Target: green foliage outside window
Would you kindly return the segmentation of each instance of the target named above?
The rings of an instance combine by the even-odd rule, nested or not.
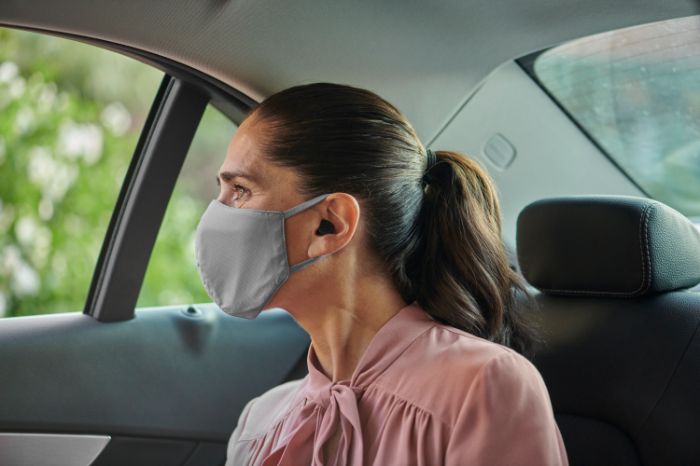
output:
[[[8,316],[79,310],[83,308],[93,270],[111,213],[140,129],[162,74],[133,60],[71,41],[25,32],[2,29],[0,33],[0,314]],[[119,84],[118,74],[124,75],[131,84]],[[138,93],[129,90],[134,84],[139,87]]]
[[[136,143],[163,73],[132,59],[85,44],[23,31],[0,29],[0,316],[14,316],[82,310],[104,235]],[[225,154],[225,144],[234,129],[230,122],[210,108],[205,115],[205,127],[192,148],[204,153],[183,169],[192,175],[188,181],[179,182],[170,203],[139,301],[148,305],[180,303],[207,300],[193,264],[191,245],[193,231],[211,193],[201,186],[211,185],[216,168]],[[198,159],[207,170],[198,171]]]

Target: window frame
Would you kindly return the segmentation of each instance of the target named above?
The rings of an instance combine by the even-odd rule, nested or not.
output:
[[[147,266],[169,201],[181,168],[207,105],[211,104],[238,126],[248,111],[257,104],[252,98],[220,81],[188,66],[144,50],[89,37],[37,28],[0,23],[0,27],[22,30],[81,42],[130,57],[162,71],[164,75],[135,148],[107,229],[92,277],[83,313],[101,322],[112,322],[130,320],[135,316],[135,309]]]
[[[120,321],[132,318],[150,255],[172,191],[208,99],[198,88],[166,74],[159,89],[136,148],[110,222],[87,299],[84,312],[100,321]]]

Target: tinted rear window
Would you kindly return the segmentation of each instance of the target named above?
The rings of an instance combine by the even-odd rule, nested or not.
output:
[[[700,16],[693,16],[618,30],[579,39],[545,51],[526,67],[545,89],[614,162],[649,195],[675,208],[695,220],[700,220]]]

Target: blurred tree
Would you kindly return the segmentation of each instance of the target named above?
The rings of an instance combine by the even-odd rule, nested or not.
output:
[[[74,41],[22,31],[0,29],[0,315],[13,316],[82,310],[102,242],[135,145],[162,76],[158,70],[127,57]],[[235,128],[232,122],[210,106],[205,113],[170,202],[149,264],[139,300],[140,307],[209,301],[199,279],[194,260],[194,232],[202,212],[216,193],[214,178]]]
[[[76,311],[83,308],[98,253],[135,144],[162,74],[153,68],[117,54],[72,41],[28,32],[0,28],[0,315],[14,316],[52,312]]]

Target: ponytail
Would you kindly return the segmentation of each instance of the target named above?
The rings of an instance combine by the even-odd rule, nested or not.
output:
[[[420,245],[409,260],[409,272],[418,303],[437,320],[478,336],[513,348],[522,354],[531,355],[536,338],[536,331],[526,320],[515,301],[518,294],[528,296],[520,278],[510,267],[501,235],[500,208],[494,185],[487,173],[473,160],[456,152],[437,151],[437,162],[430,170],[418,224]]]
[[[516,295],[524,292],[524,287],[509,266],[501,236],[500,213],[494,185],[484,171],[473,161],[458,153],[439,151],[424,187],[425,150],[412,126],[396,107],[370,91],[338,84],[314,83],[289,88],[268,98],[247,117],[270,128],[259,141],[267,159],[276,164],[296,170],[301,178],[300,192],[309,197],[331,192],[346,192],[362,201],[367,244],[372,262],[367,265],[369,271],[389,277],[406,303],[416,301],[437,320],[486,339],[508,346],[525,355],[530,353],[535,334],[522,311],[521,303],[514,305]]]

